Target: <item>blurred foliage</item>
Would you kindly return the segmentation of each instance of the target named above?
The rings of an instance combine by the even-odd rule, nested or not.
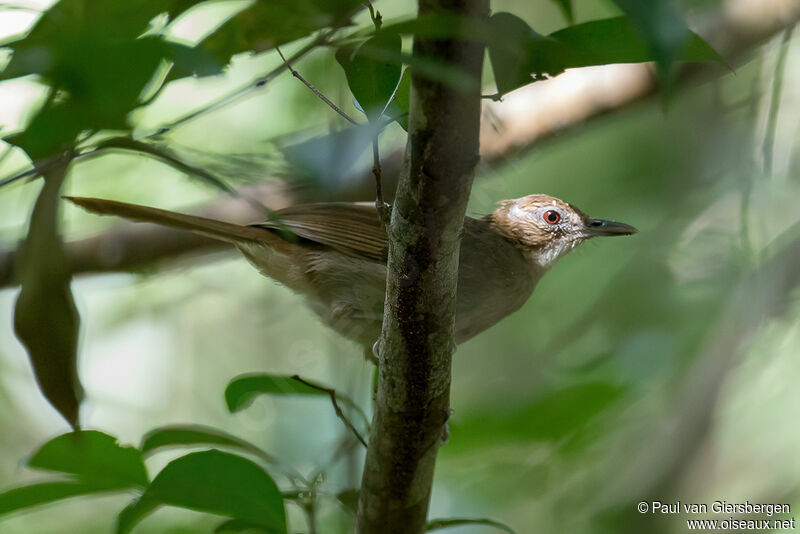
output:
[[[489,212],[497,200],[542,190],[574,202],[590,213],[634,223],[642,232],[635,240],[585,245],[545,278],[525,308],[461,348],[455,362],[450,443],[441,450],[431,515],[456,532],[490,532],[493,519],[466,526],[467,518],[491,517],[524,532],[685,532],[683,517],[656,518],[634,512],[639,500],[788,502],[798,506],[797,432],[789,422],[797,405],[798,301],[787,278],[763,267],[770,258],[791,271],[798,194],[796,74],[787,75],[782,100],[771,97],[777,55],[777,47],[718,82],[679,95],[667,116],[650,104],[618,115],[479,176],[471,202],[475,213]],[[411,3],[378,5],[385,19],[380,31],[360,1],[244,2],[226,21],[206,2],[151,0],[132,6],[96,1],[62,0],[45,11],[29,32],[6,42],[11,52],[0,84],[44,87],[43,98],[24,105],[25,121],[2,128],[9,145],[0,160],[4,176],[20,163],[36,163],[46,180],[0,189],[0,219],[8,246],[22,236],[26,215],[39,193],[23,250],[43,248],[24,263],[16,322],[42,391],[72,424],[77,422],[77,318],[64,271],[55,201],[63,188],[47,155],[68,154],[67,186],[96,195],[179,205],[213,194],[175,179],[184,173],[228,190],[244,162],[261,161],[280,138],[288,173],[321,189],[371,163],[363,152],[380,132],[383,153],[404,140],[402,128],[378,121],[398,118],[404,129],[411,69],[462,84],[459,74],[407,54],[409,36],[464,32],[464,21],[414,20]],[[311,519],[327,532],[349,532],[362,454],[349,430],[320,406],[332,385],[344,417],[361,425],[358,406],[369,406],[372,371],[353,346],[322,330],[296,297],[265,282],[240,261],[72,282],[85,324],[80,372],[88,392],[83,424],[108,431],[78,431],[46,439],[65,426],[47,412],[10,328],[13,291],[0,292],[0,425],[11,430],[0,435],[0,531],[11,533],[110,532],[115,514],[122,510],[118,530],[146,533],[225,532],[303,531]],[[548,74],[583,65],[656,60],[662,83],[672,84],[673,60],[720,60],[713,50],[690,31],[675,3],[614,2],[625,15],[589,21],[584,14],[609,9],[599,2],[503,2],[486,27],[468,30],[484,36],[498,93],[503,94]],[[285,44],[291,64],[352,116],[365,109],[371,124],[347,128],[294,79],[275,77],[285,66],[268,49]],[[67,210],[70,234],[100,229],[107,223]],[[212,29],[187,41],[179,37],[181,24],[210,19]],[[27,466],[59,476],[44,482],[15,467],[19,458],[35,448]],[[73,496],[110,494],[11,516],[5,514]],[[564,26],[564,14],[576,24],[548,34],[542,29]],[[290,378],[296,373],[313,378],[313,387]],[[135,157],[138,153],[168,164],[170,169]],[[778,72],[798,73],[791,58]],[[758,297],[777,292],[780,306]],[[243,100],[268,83],[266,95]]]

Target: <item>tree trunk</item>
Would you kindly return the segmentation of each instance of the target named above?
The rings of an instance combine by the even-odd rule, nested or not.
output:
[[[454,326],[460,235],[478,156],[480,113],[480,80],[484,51],[482,44],[459,39],[437,40],[414,38],[413,55],[443,61],[468,73],[476,82],[469,87],[457,87],[416,75],[412,76],[411,110],[406,167],[399,184],[390,221],[387,287],[382,335],[379,342],[380,374],[374,416],[360,494],[357,531],[361,534],[424,533],[437,451],[449,413],[449,396],[452,354],[454,350]],[[488,17],[488,0],[419,0],[419,15],[446,13],[474,17]]]

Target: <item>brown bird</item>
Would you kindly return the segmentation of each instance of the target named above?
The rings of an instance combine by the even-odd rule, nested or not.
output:
[[[387,237],[373,205],[357,203],[329,203],[298,205],[275,212],[274,220],[250,225],[240,225],[143,206],[94,198],[64,197],[91,212],[188,230],[234,244],[253,265],[265,275],[305,296],[310,306],[323,322],[344,336],[360,343],[366,348],[371,347],[380,335],[386,282]],[[638,232],[633,226],[617,222],[591,218],[575,207],[551,196],[536,194],[501,202],[493,213],[479,219],[465,217],[460,255],[455,334],[457,344],[466,341],[520,308],[531,295],[538,281],[556,261],[584,241],[593,237],[627,235]]]

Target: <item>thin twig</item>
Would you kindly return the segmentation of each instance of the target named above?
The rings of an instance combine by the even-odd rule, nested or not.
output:
[[[0,187],[8,185],[15,182],[39,174],[36,168],[32,167],[24,171],[19,171],[7,177],[0,180]]]
[[[388,211],[388,205],[384,200],[382,189],[382,170],[381,168],[377,132],[372,142],[373,154],[373,166],[372,171],[374,175],[376,184],[376,199],[375,203],[378,215],[382,223],[386,226],[390,223],[390,219]]]
[[[380,31],[382,24],[382,16],[379,11],[375,11],[370,1],[366,0],[364,3],[369,11],[370,17],[372,21],[376,31]]]
[[[317,534],[316,507],[316,491],[312,488],[311,492],[312,494],[308,499],[301,503],[301,506],[305,513],[307,518],[308,530],[308,534]]]
[[[772,170],[774,154],[774,142],[783,83],[786,60],[789,48],[788,44],[791,38],[794,27],[793,25],[785,30],[781,43],[778,59],[776,63],[773,79],[773,90],[771,96],[770,108],[764,141],[762,148],[764,171],[768,176],[772,176]]]
[[[292,375],[291,378],[311,388],[327,393],[330,398],[337,416],[342,420],[345,425],[354,435],[359,442],[366,448],[368,447],[366,440],[361,435],[355,427],[346,416],[340,407],[337,399],[336,392],[334,389],[321,386],[305,380],[298,375]]]
[[[256,90],[261,88],[281,74],[287,68],[286,59],[282,64],[263,75],[239,87],[204,106],[194,110],[165,125],[159,127],[152,133],[145,136],[147,138],[165,134],[175,128],[204,115],[226,106],[234,102]],[[333,29],[322,34],[302,48],[291,57],[289,61],[296,61],[326,41],[337,29]]]
[[[375,133],[372,141],[373,155],[373,166],[372,171],[376,181],[376,207],[379,217],[385,228],[390,222],[390,216],[388,210],[389,206],[384,200],[382,189],[382,171],[380,162],[379,147],[378,141],[379,135],[385,126],[381,126]],[[404,77],[409,71],[402,72],[392,93],[381,111],[376,122],[387,113],[391,104],[394,100]],[[387,125],[396,119],[392,117]],[[378,14],[379,20],[380,23],[380,14]],[[371,4],[370,5],[370,11],[372,11]]]
[[[275,47],[277,51],[290,73],[305,85],[318,97],[332,109],[349,122],[354,125],[358,125],[360,124],[348,115],[325,96],[309,82],[302,77],[288,62],[278,47]]]

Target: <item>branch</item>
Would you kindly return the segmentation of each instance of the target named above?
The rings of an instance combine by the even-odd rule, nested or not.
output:
[[[299,80],[327,105],[338,114],[350,123],[356,126],[360,124],[352,118],[345,112],[337,106],[320,91],[298,73],[290,64],[286,59],[278,47],[276,47],[277,52],[292,75]]]
[[[454,349],[454,323],[460,235],[478,157],[481,100],[478,83],[471,89],[458,89],[412,73],[412,94],[407,165],[399,184],[388,231],[389,243],[386,297],[382,332],[379,344],[380,373],[373,421],[359,499],[357,533],[362,534],[423,533],[425,526],[438,446],[448,417],[452,354]],[[457,67],[479,81],[483,62],[484,45],[464,40],[414,38],[413,55],[436,59]],[[419,15],[451,14],[472,17],[488,17],[489,0],[419,0]]]

